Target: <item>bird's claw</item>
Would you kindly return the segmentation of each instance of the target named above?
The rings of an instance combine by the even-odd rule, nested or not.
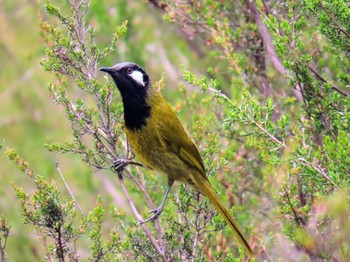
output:
[[[151,221],[152,222],[158,219],[158,218],[162,212],[164,210],[161,208],[158,208],[151,210],[147,213],[155,213],[152,216],[145,220],[140,223],[143,224],[144,224]]]
[[[118,172],[119,172],[123,171],[126,166],[130,163],[130,160],[128,159],[117,159],[115,160],[114,160],[111,166],[111,168]]]
[[[145,167],[142,164],[135,162],[129,159],[125,159],[119,158],[115,160],[114,160],[112,164],[111,163],[111,168],[116,171],[120,173],[120,172],[124,170],[127,165],[131,164],[136,165],[141,167]]]

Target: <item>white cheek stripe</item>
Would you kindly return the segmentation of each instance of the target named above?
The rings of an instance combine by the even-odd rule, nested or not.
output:
[[[130,76],[137,82],[143,86],[144,86],[143,75],[140,71],[135,71],[131,73]]]

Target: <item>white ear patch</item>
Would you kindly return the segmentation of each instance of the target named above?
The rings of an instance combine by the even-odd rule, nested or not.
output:
[[[142,73],[139,71],[134,71],[130,74],[130,78],[131,77],[137,82],[143,86],[145,85],[144,82],[143,77],[143,73]]]

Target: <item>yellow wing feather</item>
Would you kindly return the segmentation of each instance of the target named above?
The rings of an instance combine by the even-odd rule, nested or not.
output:
[[[197,148],[187,133],[176,115],[170,106],[158,92],[152,94],[149,100],[151,106],[154,113],[154,120],[158,129],[153,131],[157,133],[156,137],[162,141],[161,144],[166,146],[167,153],[172,155],[172,158],[177,158],[181,159],[181,165],[186,164],[187,168],[182,174],[170,174],[168,169],[163,171],[173,180],[179,179],[188,183],[207,197],[217,210],[223,217],[234,233],[236,237],[243,247],[248,255],[252,256],[252,251],[248,243],[239,229],[233,217],[225,207],[211,186],[206,174],[204,166],[201,157]]]
[[[157,105],[151,105],[154,111],[158,110],[162,112],[155,112],[154,114],[155,116],[159,115],[161,118],[157,123],[158,130],[161,137],[166,143],[171,151],[178,156],[187,164],[191,167],[195,167],[207,180],[204,166],[199,151],[190,137],[183,127],[181,123],[176,115],[170,106],[160,94],[157,99],[158,102]],[[158,103],[161,99],[163,103]]]

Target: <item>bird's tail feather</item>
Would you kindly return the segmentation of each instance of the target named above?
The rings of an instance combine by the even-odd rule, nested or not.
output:
[[[196,186],[199,188],[200,192],[207,196],[216,209],[223,217],[234,233],[237,239],[244,248],[246,253],[250,258],[252,254],[253,253],[251,248],[247,241],[244,237],[237,225],[234,218],[233,217],[228,211],[219,198],[210,184],[209,181],[202,179],[195,179]]]

